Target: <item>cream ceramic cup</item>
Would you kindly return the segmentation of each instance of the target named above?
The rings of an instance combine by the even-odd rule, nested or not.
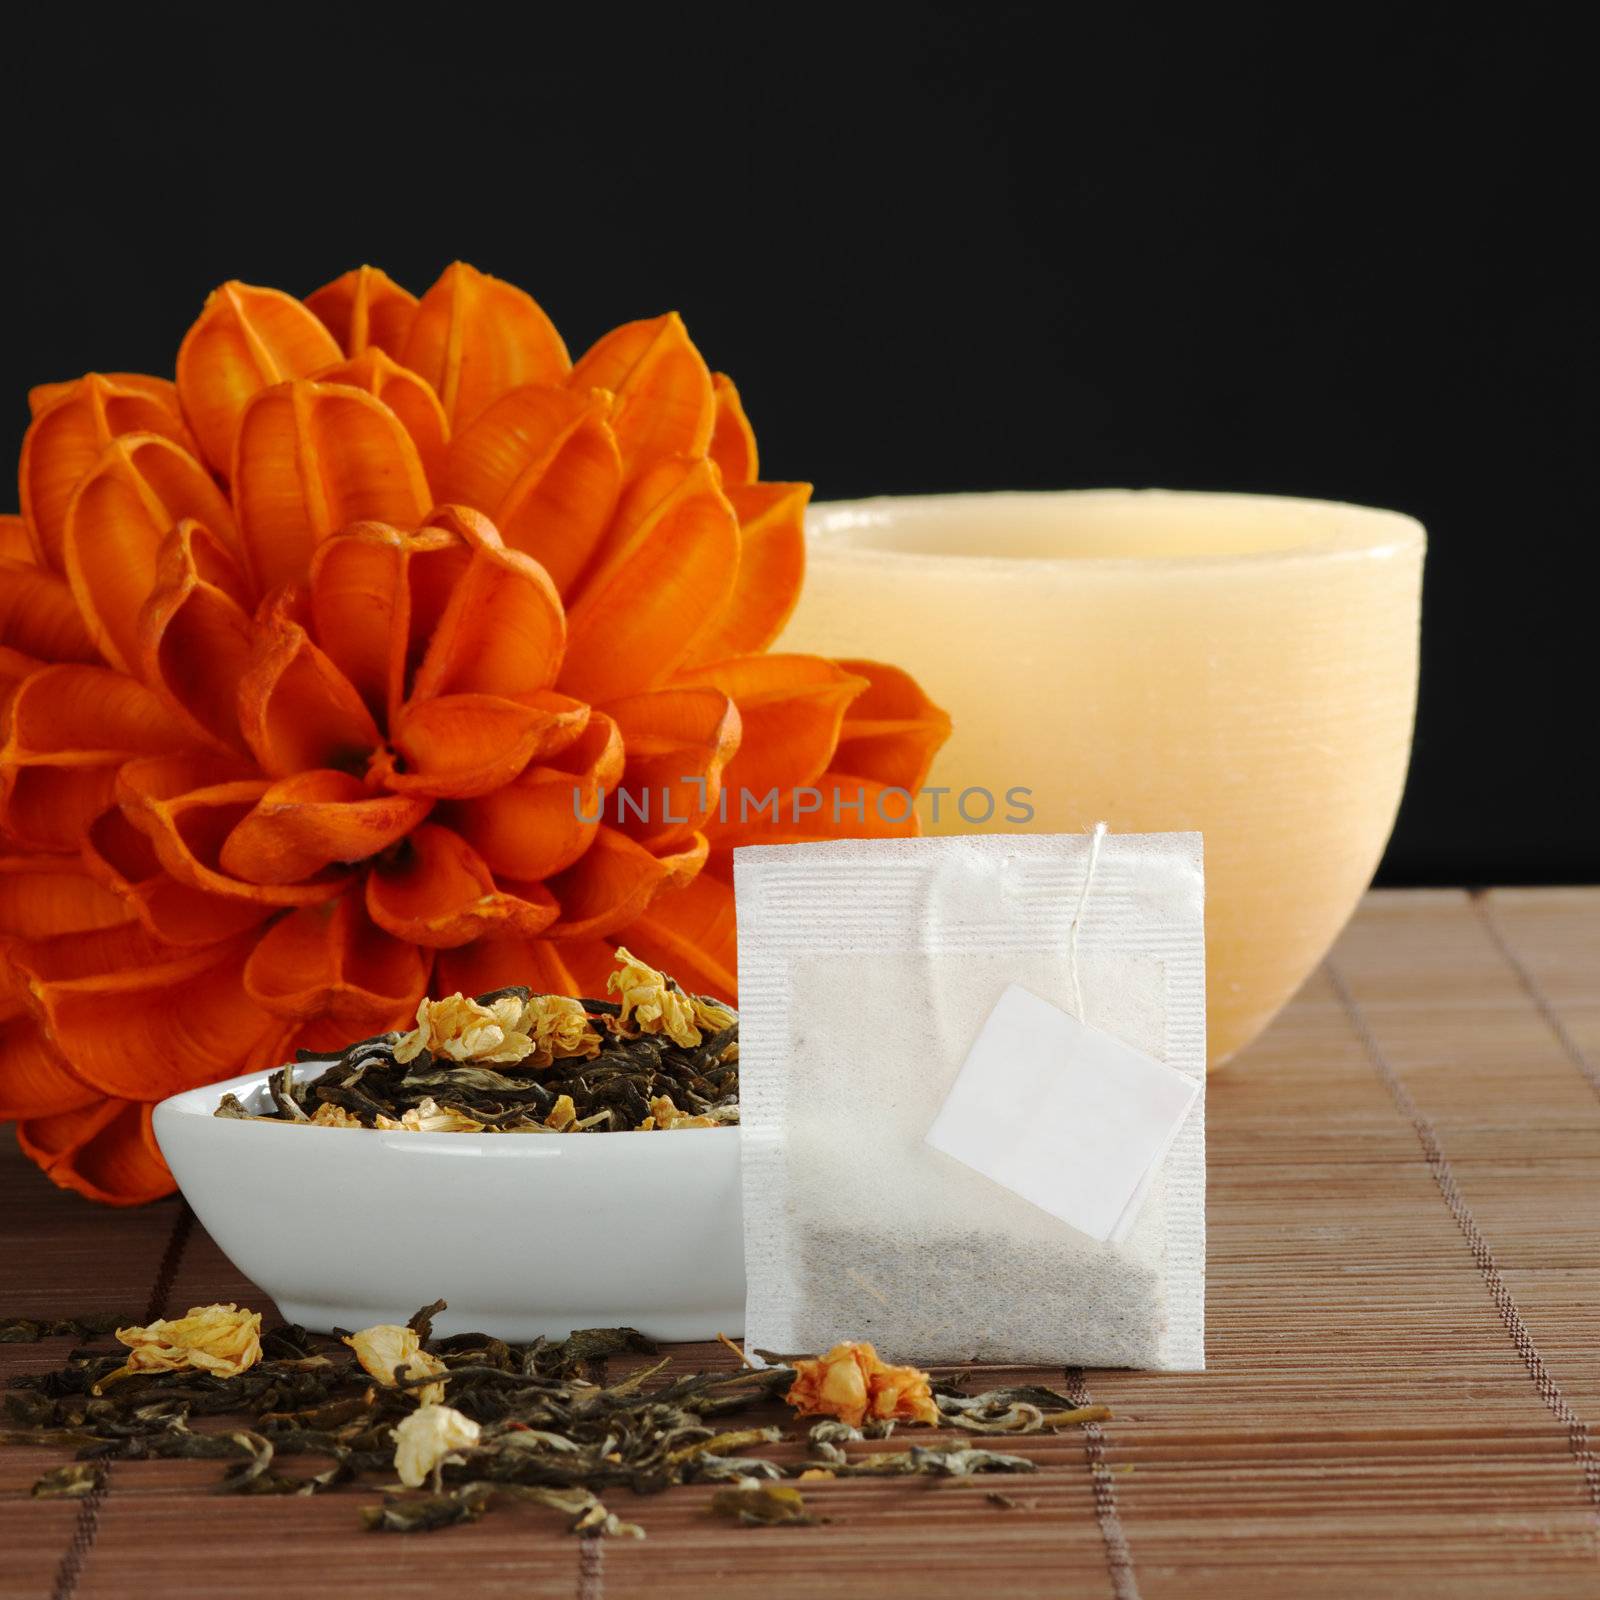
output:
[[[1075,831],[1101,821],[1126,831],[1202,831],[1206,853],[1209,1059],[1222,1062],[1255,1038],[1323,956],[1371,879],[1393,824],[1407,769],[1416,696],[1423,528],[1406,515],[1342,504],[1269,497],[1151,491],[965,494],[817,504],[808,517],[808,577],[797,609],[775,649],[889,661],[910,670],[955,725],[928,783],[951,792],[921,802],[929,831]],[[1029,790],[1027,821],[1004,797],[1018,787]]]

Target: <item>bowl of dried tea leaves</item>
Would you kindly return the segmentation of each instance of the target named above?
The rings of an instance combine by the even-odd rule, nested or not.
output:
[[[414,1027],[353,1042],[336,1057],[309,1058],[173,1096],[155,1109],[154,1128],[163,1153],[196,1215],[237,1267],[272,1295],[288,1319],[316,1331],[402,1320],[427,1291],[450,1302],[445,1322],[512,1340],[562,1337],[573,1327],[627,1325],[662,1339],[699,1339],[742,1329],[744,1297],[738,1120],[738,1015],[726,1002],[688,992],[621,948],[606,998],[575,998],[518,988],[422,1000]]]

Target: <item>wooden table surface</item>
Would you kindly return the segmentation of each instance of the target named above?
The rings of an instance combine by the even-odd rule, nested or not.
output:
[[[610,1503],[649,1531],[645,1542],[578,1540],[552,1510],[496,1509],[480,1524],[409,1537],[362,1534],[355,1513],[370,1489],[303,1499],[213,1497],[216,1462],[119,1462],[99,1500],[32,1502],[28,1487],[59,1455],[33,1449],[0,1449],[0,1594],[82,1600],[309,1595],[608,1597],[718,1595],[1223,1597],[1228,1596],[1600,1596],[1600,1463],[1589,1427],[1600,1419],[1600,889],[1377,893],[1268,1037],[1210,1082],[1208,1373],[1069,1372],[1067,1381],[1115,1411],[1110,1423],[1015,1443],[1041,1465],[1036,1477],[925,1482],[856,1480],[806,1485],[827,1526],[750,1530],[708,1517],[705,1485]],[[171,1201],[130,1213],[101,1210],[53,1190],[8,1147],[0,1160],[0,1315],[62,1315],[126,1307],[161,1315],[220,1298],[272,1309]],[[0,1347],[0,1376],[57,1365],[71,1341]],[[719,1346],[678,1349],[687,1365],[728,1364]],[[1006,1510],[985,1498],[997,1486],[1023,1504]]]

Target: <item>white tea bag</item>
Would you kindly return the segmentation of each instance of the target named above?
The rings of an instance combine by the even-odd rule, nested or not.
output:
[[[1106,835],[1094,846],[1090,835],[984,835],[743,847],[734,852],[741,1014],[741,1107],[748,1345],[791,1354],[818,1352],[845,1338],[870,1338],[895,1359],[1193,1369],[1203,1368],[1205,1072],[1203,878],[1198,834]],[[992,1017],[1015,1048],[1026,1046],[1026,1060],[979,1046]],[[1081,1090],[1064,1098],[1047,1070],[1054,1052]],[[991,1105],[973,1087],[1008,1090],[1026,1103]],[[1009,1118],[1017,1131],[1017,1153],[992,1135]],[[1028,1000],[1050,1011],[1023,1027]]]

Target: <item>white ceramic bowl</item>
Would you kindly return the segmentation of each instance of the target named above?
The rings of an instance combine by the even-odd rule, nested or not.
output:
[[[176,1094],[156,1107],[153,1126],[159,1145],[194,1213],[233,1263],[274,1298],[285,1317],[316,1331],[404,1321],[421,1305],[443,1297],[449,1310],[434,1320],[440,1334],[477,1330],[518,1342],[588,1327],[631,1326],[658,1339],[688,1340],[743,1332],[744,1294],[739,1135],[729,1128],[552,1136],[401,1132],[295,1126],[214,1117],[221,1095],[231,1091],[250,1109],[265,1109],[267,1072]],[[314,1076],[323,1064],[307,1063],[296,1076]]]

